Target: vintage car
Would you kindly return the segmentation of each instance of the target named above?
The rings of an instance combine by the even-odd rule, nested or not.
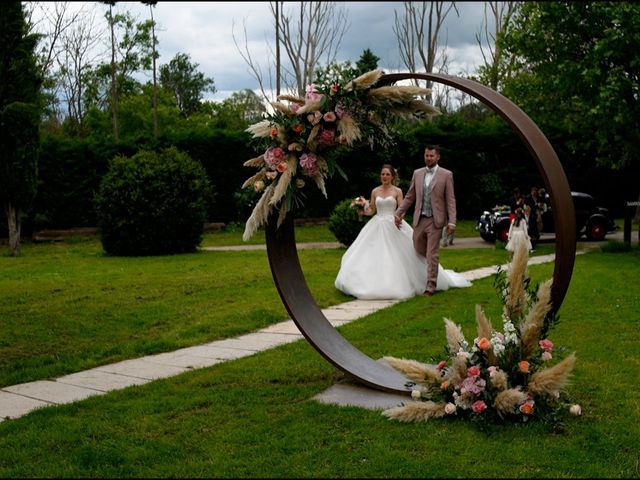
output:
[[[605,239],[607,233],[614,231],[619,228],[612,219],[608,209],[596,206],[594,198],[589,194],[578,192],[571,192],[576,216],[576,227],[578,238],[584,235],[589,240],[599,241]],[[476,228],[483,239],[488,242],[494,242],[498,240],[504,242],[508,241],[508,234],[510,223],[510,208],[506,205],[493,207],[490,211],[484,211],[480,217]],[[543,224],[543,233],[554,233],[554,221],[550,206],[542,216]]]

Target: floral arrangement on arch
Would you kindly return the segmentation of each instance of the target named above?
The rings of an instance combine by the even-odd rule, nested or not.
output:
[[[477,335],[471,343],[466,340],[460,327],[448,319],[444,319],[447,340],[446,357],[435,366],[396,357],[384,357],[387,363],[411,379],[412,401],[384,411],[385,417],[405,422],[425,421],[433,418],[452,417],[464,418],[482,423],[523,422],[536,418],[540,418],[560,427],[559,414],[567,410],[574,415],[581,415],[581,406],[568,402],[565,389],[576,360],[574,352],[556,363],[554,357],[562,358],[564,352],[547,337],[548,330],[558,321],[558,317],[551,313],[551,279],[541,284],[535,293],[530,289],[527,271],[528,251],[523,239],[518,242],[507,272],[498,270],[495,283],[500,289],[503,300],[502,331],[495,330],[479,305],[476,305]]]
[[[288,95],[279,96],[278,101],[271,104],[274,110],[268,117],[246,129],[257,143],[257,150],[260,155],[245,162],[245,166],[259,168],[258,172],[245,181],[242,188],[250,187],[262,194],[246,223],[243,239],[248,240],[266,221],[272,209],[279,208],[278,227],[292,207],[301,202],[301,190],[309,182],[314,183],[326,197],[325,180],[337,171],[344,175],[337,161],[341,149],[367,142],[372,148],[377,145],[387,146],[392,140],[392,120],[403,117],[414,117],[418,114],[434,115],[440,113],[420,96],[428,98],[430,89],[413,86],[375,86],[383,71],[373,70],[353,79],[336,80],[324,85],[308,85],[304,99]]]

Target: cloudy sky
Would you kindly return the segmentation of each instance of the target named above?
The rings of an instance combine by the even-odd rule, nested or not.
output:
[[[266,71],[269,52],[267,45],[274,38],[273,23],[268,2],[179,2],[159,1],[154,8],[154,18],[159,27],[156,32],[159,42],[160,64],[168,63],[177,53],[189,53],[192,63],[198,63],[198,70],[214,80],[217,92],[211,99],[224,99],[234,91],[247,88],[257,89],[258,85],[238,51],[234,41],[234,33],[239,46],[245,47],[244,28],[247,33],[247,46],[253,57],[263,61],[263,71]],[[336,61],[351,60],[355,62],[367,47],[380,58],[379,66],[386,71],[398,70],[406,71],[401,62],[396,38],[393,31],[394,12],[403,13],[403,2],[335,2],[344,7],[347,18],[347,30],[341,42]],[[441,43],[448,45],[449,73],[454,75],[472,73],[482,60],[476,37],[480,30],[484,12],[484,2],[457,2],[459,17],[454,11],[450,12],[442,32]],[[138,2],[117,2],[116,10],[128,10],[139,22],[149,18],[149,8]],[[83,3],[93,6],[96,10],[97,21],[101,21],[107,7],[97,2],[71,2],[76,8]],[[285,11],[292,9],[298,2],[285,2]]]

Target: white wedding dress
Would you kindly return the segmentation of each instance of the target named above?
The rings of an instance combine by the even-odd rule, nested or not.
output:
[[[351,244],[343,256],[340,269],[335,281],[335,287],[347,294],[360,299],[406,299],[422,293],[426,290],[427,271],[426,259],[415,252],[412,239],[413,229],[404,219],[399,228],[395,226],[394,215],[397,204],[395,198],[390,196],[385,198],[377,197],[376,202],[377,213],[365,224],[355,241]],[[444,270],[440,264],[436,290],[446,290],[451,287],[468,287],[472,284],[460,274],[450,270]]]

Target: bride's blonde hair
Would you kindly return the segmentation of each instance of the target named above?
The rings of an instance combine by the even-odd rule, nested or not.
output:
[[[392,175],[392,185],[397,186],[399,182],[398,174],[394,167],[390,164],[383,164],[380,170],[385,169],[385,168],[389,170]]]

